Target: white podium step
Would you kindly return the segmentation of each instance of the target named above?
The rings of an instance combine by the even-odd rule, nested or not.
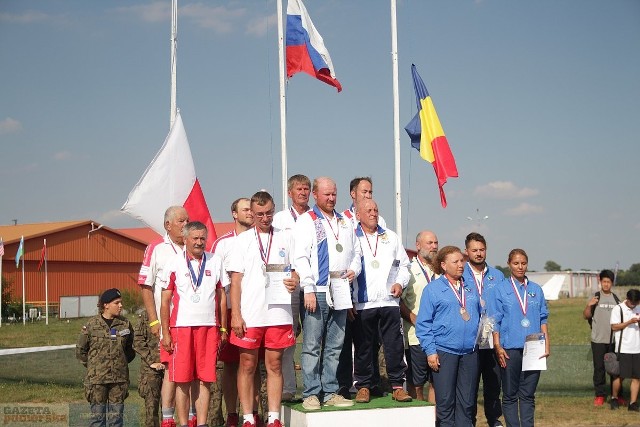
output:
[[[282,419],[286,427],[337,427],[350,426],[369,427],[403,425],[408,426],[417,424],[423,427],[435,427],[435,406],[425,402],[399,403],[391,400],[390,396],[374,399],[368,404],[356,404],[352,407],[342,408],[325,408],[315,411],[307,411],[299,404],[283,404],[281,412]]]

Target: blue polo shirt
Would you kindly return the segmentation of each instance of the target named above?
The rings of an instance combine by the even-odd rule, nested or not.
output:
[[[449,285],[447,278],[443,275],[429,283],[423,291],[416,323],[416,335],[424,352],[428,355],[436,354],[437,350],[458,355],[468,354],[474,351],[479,324],[481,309],[479,294],[473,282],[461,280],[461,284],[466,300],[466,309],[470,316],[469,321],[464,321],[460,313],[460,304],[453,290]]]
[[[487,300],[487,314],[495,319],[495,331],[500,332],[500,345],[506,349],[524,349],[525,339],[527,335],[541,332],[541,325],[547,323],[548,313],[547,304],[541,287],[536,283],[526,280],[526,286],[513,279],[513,281],[521,299],[524,299],[525,291],[527,299],[526,306],[526,318],[529,324],[524,327],[521,321],[525,318],[518,297],[515,293],[510,276],[494,287]]]

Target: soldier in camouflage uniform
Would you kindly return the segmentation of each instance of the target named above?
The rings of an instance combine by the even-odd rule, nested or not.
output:
[[[119,427],[123,426],[124,399],[128,396],[129,376],[128,364],[136,357],[133,347],[133,331],[131,323],[125,318],[120,316],[122,309],[122,302],[121,295],[117,288],[105,290],[98,301],[99,314],[89,319],[83,328],[76,346],[76,357],[87,367],[87,371],[84,383],[85,389],[85,396],[90,405],[91,415],[90,420],[90,427],[107,426]]]
[[[139,395],[145,400],[145,427],[160,427],[159,414],[159,407],[161,395],[161,390],[164,374],[164,364],[160,363],[159,344],[159,338],[150,332],[148,313],[144,310],[140,317],[140,322],[136,325],[133,345],[135,350],[141,358],[139,384],[138,389]]]

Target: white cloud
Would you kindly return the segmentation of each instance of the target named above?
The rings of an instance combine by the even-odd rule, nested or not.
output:
[[[22,128],[22,125],[19,121],[9,117],[8,117],[0,121],[0,134],[6,134],[19,132]]]
[[[117,8],[116,10],[120,13],[127,15],[132,14],[140,18],[145,22],[162,22],[170,19],[171,15],[170,2],[155,2],[150,4],[139,5]]]
[[[61,161],[69,159],[72,157],[72,153],[68,151],[62,151],[58,152],[53,155],[53,159],[56,160]]]
[[[246,13],[246,8],[230,9],[223,6],[213,7],[200,3],[186,5],[179,10],[179,16],[192,20],[196,25],[202,28],[211,29],[218,33],[229,33],[236,27],[238,18],[243,17]]]
[[[20,14],[0,13],[0,22],[17,23],[22,24],[26,24],[45,21],[49,19],[50,17],[44,13],[39,11],[29,10]]]
[[[270,28],[274,28],[277,23],[277,14],[273,14],[267,17],[261,17],[252,19],[247,25],[246,30],[246,34],[251,35],[258,37],[264,36]]]
[[[512,216],[523,216],[532,214],[536,214],[543,213],[545,209],[541,206],[535,205],[523,202],[517,206],[506,211],[506,214]]]
[[[514,199],[530,197],[536,195],[540,192],[536,189],[534,189],[525,187],[519,188],[513,182],[507,181],[494,181],[476,188],[474,192],[476,196],[493,198],[498,199]]]

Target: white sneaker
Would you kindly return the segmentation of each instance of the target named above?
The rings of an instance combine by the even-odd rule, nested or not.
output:
[[[353,400],[346,399],[342,396],[334,393],[330,397],[324,404],[326,406],[345,407],[349,407],[354,405],[354,404]]]
[[[319,400],[316,395],[311,395],[304,399],[302,405],[304,409],[311,410],[317,410],[321,409],[321,406]]]

